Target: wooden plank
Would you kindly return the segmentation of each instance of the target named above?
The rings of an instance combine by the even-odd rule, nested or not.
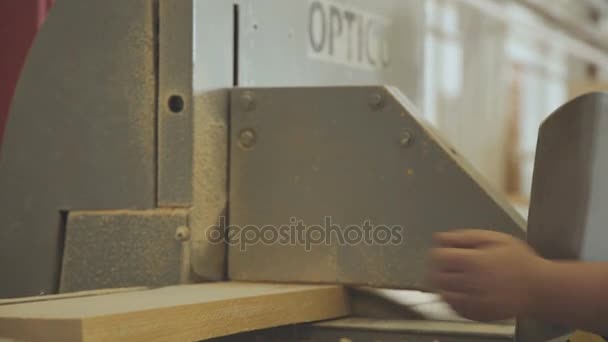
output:
[[[140,291],[0,306],[0,337],[31,341],[93,342],[102,341],[194,341],[241,332],[303,322],[308,322],[340,317],[349,314],[348,302],[345,290],[340,286],[325,286],[224,282],[176,286]]]

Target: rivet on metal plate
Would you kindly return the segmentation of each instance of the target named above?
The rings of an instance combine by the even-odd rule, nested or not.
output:
[[[401,133],[401,135],[400,142],[401,146],[406,147],[410,146],[413,142],[414,139],[410,132],[406,131],[405,131]]]
[[[246,111],[251,111],[255,109],[255,96],[253,92],[249,91],[245,91],[241,96],[240,101],[241,108]]]
[[[369,103],[370,107],[375,110],[383,109],[384,105],[384,96],[380,93],[374,93],[370,96]]]
[[[178,241],[182,242],[186,241],[190,239],[190,230],[188,227],[184,226],[179,226],[176,230],[175,235],[175,239]]]
[[[257,141],[257,137],[255,132],[253,129],[247,128],[248,129],[243,129],[239,134],[239,143],[241,147],[245,149],[249,149],[253,147]]]

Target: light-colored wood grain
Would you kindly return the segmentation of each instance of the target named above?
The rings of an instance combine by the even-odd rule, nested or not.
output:
[[[194,341],[241,332],[289,324],[322,320],[344,316],[349,313],[347,297],[344,289],[339,286],[324,286],[225,282],[177,286],[141,291],[0,306],[0,336],[19,340],[32,341],[96,342],[103,341]]]

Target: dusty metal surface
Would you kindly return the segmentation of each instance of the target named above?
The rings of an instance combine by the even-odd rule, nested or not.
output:
[[[333,341],[345,342],[374,341],[399,342],[403,341],[422,342],[434,342],[438,341],[445,342],[484,342],[513,341],[513,327],[500,325],[453,322],[394,320],[378,320],[359,318],[348,318],[312,324],[305,324],[247,333],[213,339],[211,341],[221,342],[228,341]]]
[[[155,206],[156,161],[155,134],[154,2],[146,0],[122,1],[63,0],[56,3],[31,49],[16,92],[1,151],[0,168],[0,270],[3,280],[0,284],[0,297],[14,297],[56,292],[58,285],[63,235],[60,211],[79,209],[151,208]]]
[[[313,244],[308,251],[301,241],[289,244],[259,240],[243,249],[231,235],[228,257],[228,271],[230,279],[270,281],[333,282],[397,288],[425,288],[424,277],[426,252],[432,243],[432,233],[456,228],[477,227],[499,230],[520,237],[524,236],[523,221],[499,194],[493,192],[456,153],[424,124],[416,119],[415,109],[394,89],[379,87],[330,87],[324,88],[240,89],[233,91],[231,113],[230,190],[230,231],[252,225],[259,229],[267,224],[276,227],[289,226],[293,219],[301,220],[304,226],[323,225],[326,216],[341,229],[354,225],[362,226],[369,219],[373,225],[401,226],[401,240],[383,245],[380,240],[339,243],[336,238],[330,243]],[[250,137],[252,131],[255,138],[252,146],[245,146]],[[247,94],[255,99],[253,105],[247,104]]]
[[[191,208],[190,239],[184,249],[183,261],[175,271],[180,275],[160,275],[175,282],[223,279],[225,274],[225,246],[206,244],[206,232],[224,212],[226,205],[228,91],[206,93],[199,98],[198,115],[194,120],[193,79],[197,74],[197,91],[232,85],[232,59],[225,59],[223,78],[203,78],[219,58],[204,59],[219,46],[231,46],[232,30],[206,45],[214,31],[209,18],[218,15],[210,10],[226,7],[227,2],[199,1],[137,1],[126,4],[116,0],[96,4],[66,0],[56,6],[33,48],[18,91],[3,147],[0,169],[0,182],[3,190],[0,194],[0,270],[9,280],[0,284],[0,297],[12,297],[56,292],[59,288],[60,268],[64,242],[65,213],[74,210],[152,209],[158,206]],[[126,282],[141,283],[143,275],[133,269],[134,276],[102,279],[92,279],[84,285],[75,279],[90,276],[70,263],[62,275],[74,281],[63,290],[85,287],[121,286]],[[225,18],[232,28],[232,4],[228,4],[230,17]],[[159,282],[158,276],[150,274],[150,286]],[[193,28],[192,17],[196,13],[200,22]],[[213,6],[203,13],[201,5]],[[103,33],[103,39],[90,39]],[[90,10],[98,14],[91,20]],[[118,241],[116,249],[125,245]]]
[[[210,243],[209,238],[213,236],[223,236],[224,227],[219,225],[223,222],[220,218],[226,216],[227,202],[228,150],[228,119],[230,90],[215,90],[195,97],[194,106],[193,144],[192,149],[194,153],[192,193],[193,197],[193,204],[189,214],[189,218],[192,236],[191,245],[191,264],[193,273],[198,280],[219,280],[225,278],[226,262],[226,245],[222,243]]]
[[[192,130],[193,117],[192,83],[193,79],[193,0],[160,0],[158,14],[158,156],[158,207],[189,207],[192,201],[193,128]]]
[[[544,257],[555,259],[578,259],[594,261],[608,261],[608,255],[604,243],[608,238],[608,232],[605,228],[608,215],[604,205],[608,200],[608,184],[605,180],[605,176],[608,172],[608,139],[605,134],[608,129],[608,93],[591,93],[577,98],[559,108],[544,121],[540,129],[535,161],[528,229],[528,242]],[[518,323],[518,338],[524,341],[536,341],[545,340],[565,334],[569,329],[539,322],[523,320]]]
[[[160,80],[160,103],[166,107],[160,111],[159,143],[159,205],[183,205],[190,201],[189,219],[191,232],[190,252],[191,270],[190,281],[220,280],[225,278],[226,265],[225,246],[221,244],[211,244],[208,240],[210,230],[216,229],[220,216],[224,216],[227,205],[228,123],[229,89],[233,84],[235,70],[233,65],[234,43],[234,5],[231,1],[215,0],[177,1],[169,0],[160,3],[160,39],[161,43]],[[174,113],[166,106],[167,100],[174,93],[182,93],[193,100],[185,100],[186,105],[181,113]],[[166,30],[176,35],[163,38],[165,25],[170,25]],[[168,15],[170,20],[163,20]]]
[[[240,77],[246,83],[285,84],[299,80],[306,84],[390,82],[388,77],[394,74],[409,80],[410,72],[396,73],[397,64],[391,64],[389,70],[334,61],[311,60],[304,49],[311,27],[302,24],[310,19],[310,12],[303,10],[296,23],[265,15],[275,6],[304,6],[304,2],[269,1],[256,6],[248,1],[199,0],[195,1],[138,0],[127,4],[119,1],[101,2],[64,0],[55,7],[31,51],[15,100],[0,163],[1,207],[0,223],[7,228],[0,231],[0,269],[11,280],[0,285],[0,297],[57,292],[63,243],[64,213],[74,210],[150,209],[158,206],[185,207],[192,205],[192,245],[190,251],[196,280],[223,278],[225,268],[223,246],[206,243],[209,226],[225,209],[226,140],[192,136],[199,131],[221,139],[227,134],[225,125],[212,120],[207,128],[203,121],[227,110],[225,100],[213,100],[213,94],[202,95],[199,124],[194,123],[195,107],[191,95],[238,84]],[[405,6],[396,1],[384,1],[371,9],[364,1],[352,1],[339,8],[343,30],[333,38],[337,46],[346,43],[348,14],[353,10],[358,24],[368,21],[374,25],[366,34],[389,39],[397,49],[389,54],[397,59],[421,57],[420,44],[403,49],[393,33],[401,30],[409,22],[398,15],[407,15],[419,20],[413,11],[394,11]],[[258,72],[247,62],[262,57],[264,53],[290,54],[299,62],[286,66],[283,79],[276,78],[277,63],[272,73]],[[286,33],[292,41],[285,50],[269,51],[267,42]],[[269,26],[257,24],[258,32],[253,34],[256,18],[281,28],[272,34]],[[382,46],[370,45],[371,57],[379,61]],[[387,16],[397,29],[379,33]],[[25,252],[24,245],[37,252]],[[22,268],[14,268],[17,259]],[[416,14],[423,8],[417,3]]]
[[[188,235],[182,233],[188,228],[187,211],[176,209],[158,209],[146,211],[75,211],[68,215],[60,291],[69,292],[108,288],[142,286],[163,286],[180,283],[183,277],[184,270],[181,266],[187,257]]]

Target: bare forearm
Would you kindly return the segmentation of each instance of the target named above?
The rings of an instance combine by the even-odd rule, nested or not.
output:
[[[566,325],[575,328],[602,334],[608,334],[608,263],[557,262],[549,261],[539,271],[537,276],[533,281],[532,304],[528,314],[536,318]]]

